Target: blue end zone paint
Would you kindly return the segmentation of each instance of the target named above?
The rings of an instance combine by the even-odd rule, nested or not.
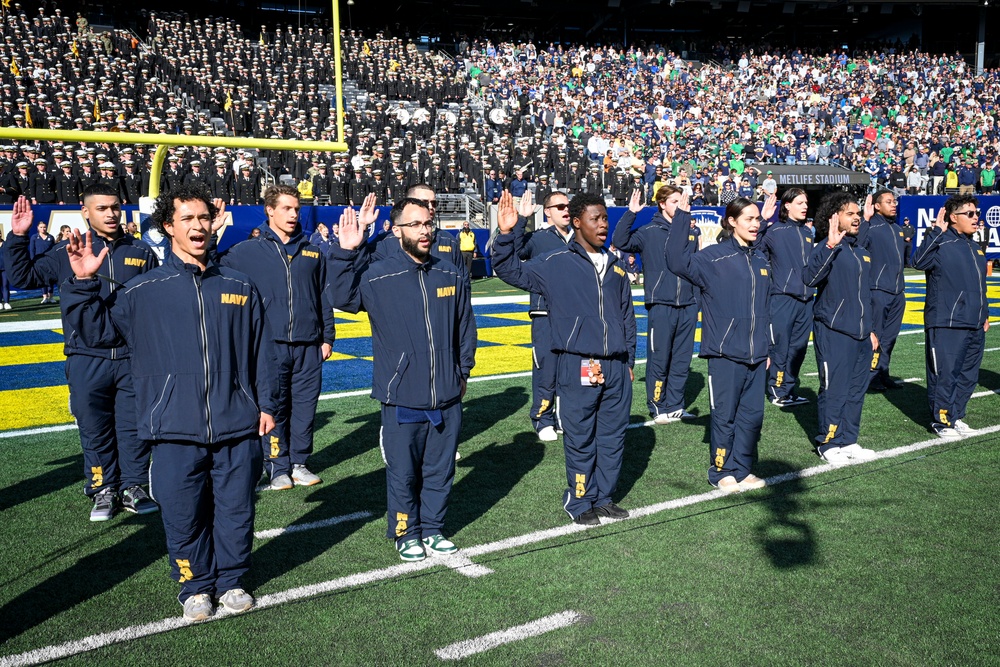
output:
[[[4,348],[9,347],[44,344],[63,343],[64,339],[63,335],[50,331],[30,331],[24,332],[0,333],[0,347]]]
[[[66,385],[66,378],[63,361],[58,362],[50,362],[4,366],[3,371],[0,375],[0,391],[7,391]]]
[[[364,359],[350,359],[323,364],[323,376],[322,389],[323,393],[355,390],[367,388],[371,385],[373,363]]]

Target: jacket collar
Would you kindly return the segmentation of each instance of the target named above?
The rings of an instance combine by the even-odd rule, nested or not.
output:
[[[213,274],[218,272],[218,267],[213,259],[209,259],[204,271],[196,265],[185,263],[175,253],[171,252],[166,256],[164,263],[165,265],[170,267],[180,273],[188,273],[196,276]]]
[[[269,226],[266,221],[259,226],[261,233],[261,238],[266,238],[273,241],[282,246],[285,245],[273,230]],[[308,241],[305,237],[302,231],[301,224],[298,229],[290,238],[288,243],[299,248],[303,246],[308,245]]]

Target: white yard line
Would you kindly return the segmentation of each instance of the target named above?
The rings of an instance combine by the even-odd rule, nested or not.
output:
[[[0,667],[19,665],[33,665],[83,653],[95,649],[173,630],[189,624],[179,616],[99,634],[18,654],[0,657]],[[441,565],[451,567],[444,558],[428,558],[423,561],[397,564],[386,568],[359,573],[262,596],[257,600],[256,609],[263,609],[331,592],[353,588],[412,574]],[[569,524],[462,549],[458,554],[460,559],[453,562],[455,569],[469,566],[464,562],[475,557],[499,552],[571,535],[600,527]],[[728,496],[726,491],[716,489],[711,491],[631,510],[629,518],[619,521],[628,521]],[[947,440],[935,438],[878,452],[874,460],[884,460],[919,451],[947,442],[955,442],[1000,431],[1000,424],[976,431],[973,435]],[[856,461],[843,465],[824,464],[767,478],[766,485],[773,486],[797,479],[807,478],[843,468],[868,463],[863,461]],[[998,390],[973,395],[977,397],[995,394]],[[224,618],[228,614],[219,614],[209,622]]]
[[[443,660],[459,660],[503,645],[539,635],[570,626],[582,620],[583,616],[576,611],[567,611],[548,616],[528,623],[467,640],[461,641],[435,651],[436,655]]]
[[[294,524],[281,528],[258,531],[254,533],[254,538],[258,540],[270,539],[276,537],[287,534],[291,534],[308,530],[328,527],[349,521],[371,518],[373,516],[371,512],[365,511],[361,511],[350,514],[302,524]]]

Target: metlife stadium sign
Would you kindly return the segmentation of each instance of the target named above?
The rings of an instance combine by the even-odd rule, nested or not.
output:
[[[916,248],[921,243],[925,232],[934,225],[939,210],[948,198],[944,196],[904,196],[899,198],[899,204],[897,212],[897,220],[901,225],[904,218],[909,218],[917,232],[914,241]],[[1000,259],[1000,196],[978,196],[979,208],[989,240],[989,247],[987,251],[987,256],[994,259]]]

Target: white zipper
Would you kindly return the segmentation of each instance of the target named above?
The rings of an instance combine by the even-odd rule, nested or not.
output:
[[[425,325],[428,337],[430,370],[431,408],[437,408],[435,378],[436,372],[434,354],[434,346],[433,335],[429,312],[429,303],[425,283],[423,268],[418,268],[418,274],[424,305],[424,313]]]

